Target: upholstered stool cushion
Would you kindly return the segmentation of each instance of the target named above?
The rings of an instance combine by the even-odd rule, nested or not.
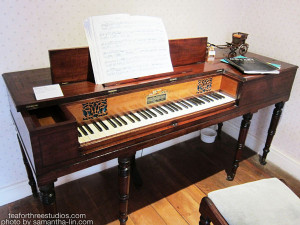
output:
[[[230,225],[293,225],[300,224],[300,200],[286,185],[276,178],[270,178],[231,187],[211,192],[208,196],[222,215]]]

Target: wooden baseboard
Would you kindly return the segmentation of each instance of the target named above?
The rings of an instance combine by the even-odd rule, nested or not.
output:
[[[31,189],[29,185],[27,180],[23,180],[25,181],[20,182],[4,187],[0,189],[0,206],[5,205],[12,202],[16,201],[16,200],[24,198],[30,195],[31,195]]]

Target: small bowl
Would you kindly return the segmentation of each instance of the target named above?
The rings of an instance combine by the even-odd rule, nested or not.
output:
[[[217,132],[213,129],[209,128],[205,128],[200,131],[201,136],[201,140],[206,143],[212,143],[214,142],[217,135]]]

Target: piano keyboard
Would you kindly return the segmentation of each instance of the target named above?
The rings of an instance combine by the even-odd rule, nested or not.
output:
[[[214,92],[206,95],[199,96],[195,96],[187,99],[181,100],[177,100],[173,102],[169,102],[164,104],[153,106],[135,111],[129,112],[125,114],[112,116],[106,119],[101,120],[97,118],[86,123],[78,124],[78,136],[80,144],[99,139],[116,134],[149,125],[166,120],[174,118],[210,108],[234,101],[235,99],[224,94],[219,92]]]

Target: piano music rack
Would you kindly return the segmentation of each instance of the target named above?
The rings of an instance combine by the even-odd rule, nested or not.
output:
[[[52,83],[67,83],[83,81],[89,81],[94,82],[93,73],[89,51],[89,47],[83,47],[81,48],[62,49],[54,50],[49,50],[49,54],[51,73]],[[207,37],[200,37],[202,38],[178,39],[169,41],[170,54],[173,67],[182,66],[205,61],[206,53]],[[173,73],[169,73],[147,76],[134,79],[129,79],[121,81],[109,83],[105,84],[106,87],[132,83],[144,82],[148,80],[158,79],[162,77],[176,74],[177,72]],[[177,73],[188,72],[186,71],[182,71]]]

